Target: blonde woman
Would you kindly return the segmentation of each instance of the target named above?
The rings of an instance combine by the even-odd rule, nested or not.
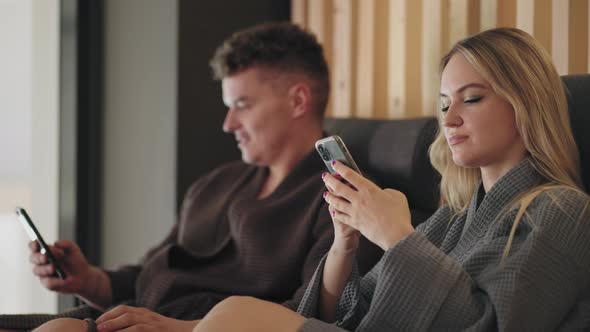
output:
[[[230,298],[213,309],[194,330],[319,331],[462,330],[485,331],[493,330],[530,331],[588,329],[590,325],[590,219],[589,198],[581,189],[577,149],[571,132],[563,86],[549,56],[531,36],[518,29],[501,28],[480,33],[457,43],[441,62],[441,130],[430,151],[432,163],[442,175],[441,191],[445,205],[415,231],[411,226],[409,209],[404,195],[397,191],[379,188],[340,163],[333,166],[355,189],[326,174],[323,178],[329,191],[325,196],[333,216],[335,239],[329,252],[318,268],[299,307],[299,315],[275,305],[250,298]],[[357,274],[354,259],[360,233],[384,249],[385,253],[378,265],[363,278]]]

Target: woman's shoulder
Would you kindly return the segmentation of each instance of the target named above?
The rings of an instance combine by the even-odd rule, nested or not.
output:
[[[567,254],[581,265],[587,266],[590,261],[590,200],[589,195],[580,190],[563,186],[555,186],[542,191],[536,196],[527,209],[527,220],[530,225],[535,238],[542,239],[545,244]]]
[[[533,216],[539,217],[546,216],[540,222],[546,219],[548,222],[553,220],[562,222],[567,220],[571,222],[590,222],[590,198],[588,194],[579,189],[565,186],[556,186],[548,186],[544,188],[538,188],[539,192],[533,199],[527,212]]]

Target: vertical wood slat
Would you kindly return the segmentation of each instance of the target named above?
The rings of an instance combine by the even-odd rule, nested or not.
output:
[[[467,29],[468,29],[467,19],[468,15],[467,14],[468,0],[450,0],[449,5],[449,47],[457,41],[464,38],[468,35]]]
[[[548,52],[550,52],[552,47],[552,40],[551,36],[552,26],[552,4],[551,0],[535,0],[535,4],[534,13],[535,13],[533,30],[534,32],[533,36],[545,47]]]
[[[518,0],[516,10],[516,27],[517,27],[527,32],[540,41],[543,46],[549,51],[551,50],[551,19],[552,5],[551,0]]]
[[[588,11],[588,0],[570,0],[569,13],[569,17],[568,36],[569,40],[568,59],[568,74],[578,74],[587,72],[588,45],[588,30],[584,28],[588,26],[588,17],[586,14]]]
[[[309,0],[307,3],[307,26],[309,30],[315,33],[318,40],[323,45],[324,55],[331,71],[333,67],[333,55],[332,26],[333,22],[332,7],[332,0]],[[332,112],[333,94],[331,94],[328,102],[326,115],[331,116]]]
[[[435,114],[438,102],[438,63],[442,55],[456,41],[479,31],[499,26],[516,26],[530,33],[550,51],[560,74],[590,72],[590,26],[588,20],[590,16],[589,0],[384,0],[292,0],[293,21],[298,20],[297,10],[307,12],[304,19],[306,25],[317,34],[325,49],[326,55],[333,74],[333,95],[330,105],[334,105],[334,115],[382,118],[401,118],[410,116]]]
[[[307,1],[309,0],[291,0],[291,21],[297,24],[302,27],[306,27],[307,25]]]
[[[387,118],[389,111],[389,81],[390,63],[389,50],[392,43],[390,39],[389,21],[391,20],[390,13],[391,2],[388,0],[376,0],[375,5],[375,14],[376,20],[374,24],[375,34],[374,60],[375,62],[373,69],[374,75],[374,103],[373,118]]]
[[[468,35],[472,35],[477,33],[481,31],[480,28],[481,23],[480,20],[481,4],[481,0],[469,0],[467,6],[467,29]]]
[[[334,0],[333,5],[333,40],[334,50],[338,50],[334,53],[332,75],[332,94],[333,92],[332,114],[337,117],[350,117],[353,113],[353,106],[352,102],[353,96],[353,79],[352,75],[353,67],[353,5],[352,0]]]
[[[559,74],[564,75],[568,73],[568,58],[569,40],[568,36],[569,24],[569,0],[552,0],[552,47],[551,52],[553,60]]]
[[[498,16],[498,0],[485,0],[481,2],[480,15],[480,31],[488,30],[497,26]]]
[[[497,27],[516,27],[516,0],[497,0]]]
[[[422,8],[422,23],[423,29],[422,38],[422,54],[421,58],[422,66],[422,111],[423,115],[435,115],[439,104],[439,79],[438,66],[440,59],[446,50],[442,47],[444,42],[441,27],[444,23],[443,22],[446,18],[444,7],[446,4],[442,1],[424,1]]]
[[[405,81],[406,54],[404,50],[404,45],[406,45],[406,26],[407,18],[406,14],[407,0],[393,0],[390,2],[389,15],[389,39],[390,41],[388,53],[389,62],[388,79],[388,118],[404,118],[406,106],[405,101],[406,90]]]
[[[364,118],[372,118],[375,107],[375,67],[376,63],[374,55],[377,51],[375,47],[376,35],[375,37],[376,5],[376,0],[363,0],[358,5],[358,14],[357,34],[359,38],[357,43],[356,72],[357,81],[356,88],[356,116]]]
[[[406,87],[404,117],[410,117],[410,118],[422,116],[423,111],[422,106],[422,78],[421,74],[422,44],[422,0],[408,0],[406,6],[406,20],[405,43],[404,47],[406,51],[406,64],[404,74],[404,83]]]
[[[532,35],[534,34],[535,5],[535,0],[518,0],[516,6],[516,27],[525,31]]]
[[[449,46],[450,46],[459,40],[478,32],[480,28],[480,0],[450,0],[449,20],[450,24],[449,33]]]

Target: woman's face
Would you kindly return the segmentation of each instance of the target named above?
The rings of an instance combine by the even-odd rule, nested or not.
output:
[[[457,53],[452,57],[442,73],[440,94],[441,98],[442,125],[447,142],[451,150],[453,159],[457,165],[470,168],[475,167],[495,169],[503,173],[502,170],[507,171],[523,159],[526,151],[521,137],[517,131],[513,107],[494,92],[492,88],[464,57]]]

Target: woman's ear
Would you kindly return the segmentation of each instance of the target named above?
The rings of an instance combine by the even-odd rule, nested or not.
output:
[[[292,86],[289,90],[289,95],[292,111],[292,117],[297,118],[307,113],[312,111],[311,102],[311,90],[309,84],[302,82],[298,82]]]

